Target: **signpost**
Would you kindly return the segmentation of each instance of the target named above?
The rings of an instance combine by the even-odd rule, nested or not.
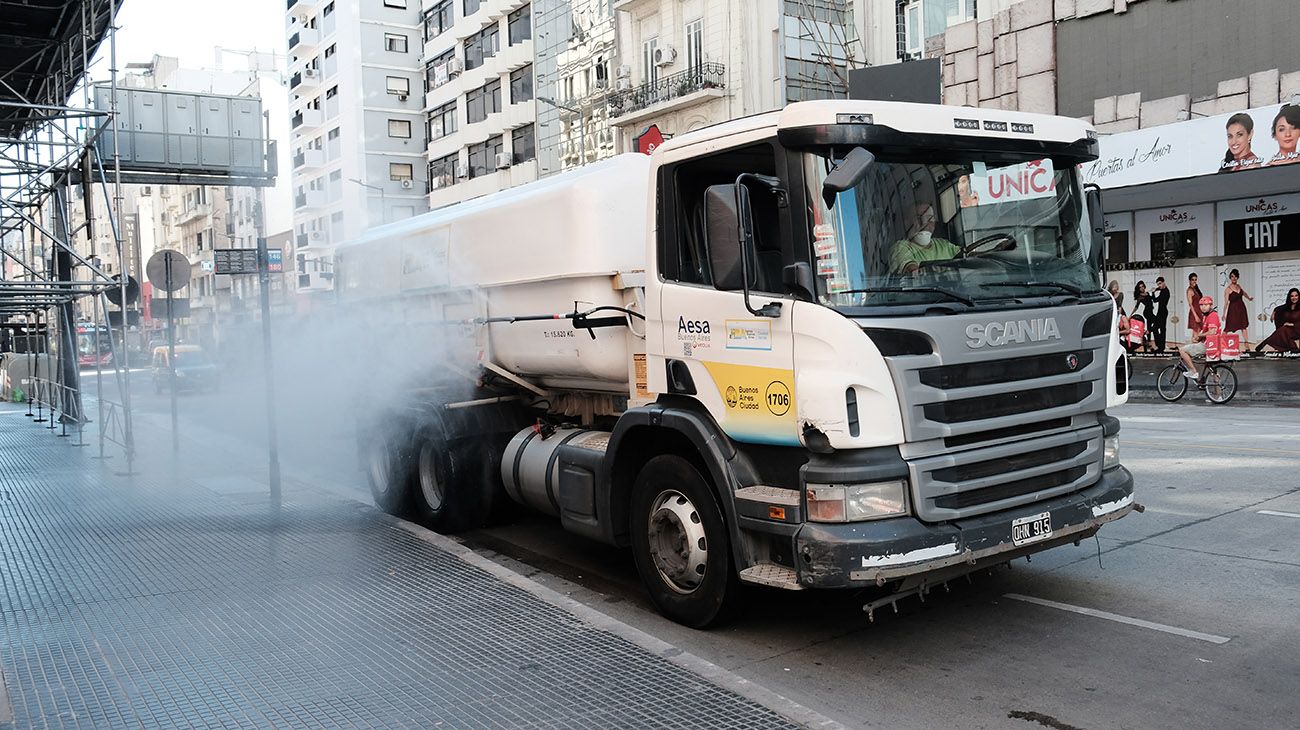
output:
[[[270,274],[283,272],[283,252],[279,249],[268,249],[265,238],[259,236],[257,249],[226,249],[213,251],[214,273],[221,275],[258,275],[259,279],[264,351],[264,374],[266,386],[269,457],[269,474],[272,505],[278,510],[281,502],[280,467],[278,452],[278,439],[273,371],[273,361],[270,306]]]
[[[152,255],[146,266],[146,273],[153,286],[167,292],[167,328],[171,400],[172,442],[174,452],[179,450],[177,387],[175,361],[174,309],[172,305],[172,296],[173,292],[188,285],[191,274],[190,262],[183,254],[172,250],[162,250]]]

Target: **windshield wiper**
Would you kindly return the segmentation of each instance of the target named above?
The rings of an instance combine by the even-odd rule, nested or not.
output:
[[[853,289],[831,293],[836,295],[845,294],[905,293],[915,292],[940,294],[951,300],[959,302],[971,307],[977,306],[973,300],[946,288],[927,286],[919,287],[877,287],[862,289]]]
[[[1083,289],[1074,285],[1058,282],[1018,281],[1009,281],[1007,282],[993,282],[981,284],[982,286],[989,287],[1026,287],[1055,288],[1066,292],[1076,296],[1082,296],[1084,293]]]

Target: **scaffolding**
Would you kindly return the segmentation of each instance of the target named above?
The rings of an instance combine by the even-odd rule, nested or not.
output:
[[[117,90],[117,66],[114,22],[121,0],[34,0],[21,4],[7,3],[0,17],[0,328],[7,330],[8,361],[26,376],[9,385],[40,413],[48,408],[51,428],[55,418],[79,431],[90,420],[83,406],[77,336],[77,303],[89,300],[95,319],[85,329],[93,329],[98,353],[98,332],[106,330],[109,293],[115,289],[122,309],[122,340],[109,336],[112,370],[120,400],[111,399],[104,389],[103,358],[95,357],[96,397],[101,456],[107,442],[120,446],[126,455],[128,473],[133,469],[134,443],[129,382],[130,356],[126,344],[131,263],[120,229],[122,193],[121,168],[114,135],[114,157],[107,161],[97,151],[96,140],[109,129],[118,112],[115,105],[108,112],[92,109],[87,71],[104,42],[108,42],[110,86]],[[102,269],[93,249],[95,226],[109,229],[122,274],[115,280]],[[72,225],[70,189],[79,185],[86,208],[84,224]],[[95,220],[94,196],[110,202],[106,220]],[[77,252],[78,236],[90,241],[90,256]],[[23,367],[24,356],[33,363]]]

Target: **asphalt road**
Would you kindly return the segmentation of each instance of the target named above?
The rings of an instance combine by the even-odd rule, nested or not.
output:
[[[855,594],[753,590],[744,616],[730,627],[708,632],[690,631],[658,617],[640,589],[630,555],[567,535],[554,522],[534,518],[461,536],[480,552],[597,609],[853,727],[1072,728],[1300,728],[1300,480],[1300,410],[1193,404],[1129,405],[1117,411],[1124,424],[1122,457],[1137,479],[1139,501],[1147,509],[1104,527],[1097,539],[1054,550],[951,586],[951,592],[904,600],[869,623]],[[288,386],[282,423],[286,474],[309,480],[314,473],[361,488],[339,395]],[[258,385],[228,382],[222,393],[180,396],[181,430],[188,431],[185,449],[202,448],[203,438],[262,443],[265,419]],[[166,419],[169,397],[154,395],[145,373],[136,373],[136,405],[140,418]]]

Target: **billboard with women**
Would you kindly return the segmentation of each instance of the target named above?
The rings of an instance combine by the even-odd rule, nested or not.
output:
[[[1263,107],[1101,137],[1100,158],[1081,167],[1085,183],[1094,183],[1105,189],[1206,175],[1234,173],[1300,163],[1297,145],[1300,140],[1300,106],[1286,104]]]

